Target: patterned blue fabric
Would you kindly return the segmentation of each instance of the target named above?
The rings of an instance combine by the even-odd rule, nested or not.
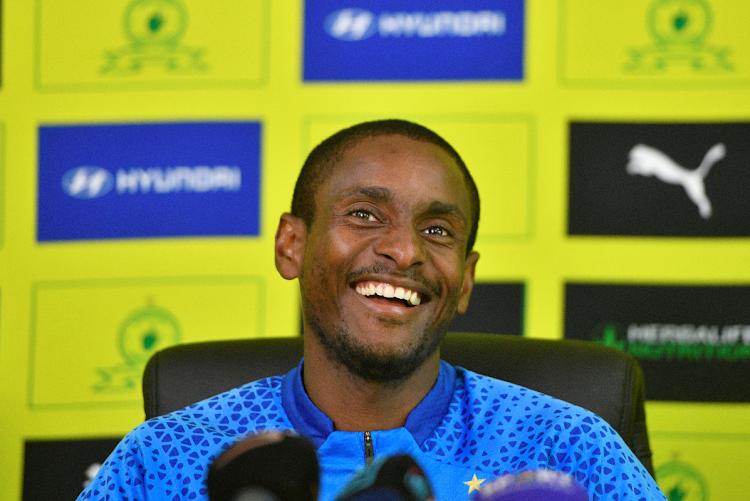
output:
[[[429,394],[410,414],[404,427],[371,433],[376,457],[404,453],[412,455],[427,473],[439,501],[469,500],[485,480],[504,474],[528,469],[551,468],[572,474],[588,491],[591,500],[634,501],[666,500],[654,481],[612,428],[597,416],[583,409],[521,387],[441,363],[439,379]],[[235,441],[252,432],[271,429],[295,429],[312,439],[317,448],[322,473],[320,501],[331,501],[353,474],[365,464],[364,433],[334,431],[332,422],[309,400],[302,386],[300,366],[286,375],[256,381],[172,413],[143,423],[125,437],[78,500],[159,501],[207,500],[205,481],[208,464]]]

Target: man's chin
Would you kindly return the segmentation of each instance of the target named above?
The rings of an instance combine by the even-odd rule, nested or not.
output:
[[[351,374],[363,380],[372,382],[397,384],[407,379],[423,365],[438,349],[442,336],[427,339],[423,336],[415,345],[403,347],[385,346],[381,344],[362,344],[354,342],[351,336],[341,331],[325,334],[316,326],[312,326],[317,339],[322,346],[327,358],[333,363],[343,367]]]
[[[406,380],[425,362],[427,357],[418,357],[408,354],[378,354],[362,351],[343,354],[339,351],[327,353],[329,359],[344,366],[350,373],[365,381],[396,384]]]

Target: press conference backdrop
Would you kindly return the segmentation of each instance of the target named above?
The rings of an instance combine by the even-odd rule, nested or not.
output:
[[[454,323],[455,329],[551,338],[583,339],[624,349],[641,360],[648,380],[647,414],[658,481],[671,501],[743,500],[750,486],[750,173],[750,13],[745,0],[546,0],[431,0],[229,0],[221,2],[190,0],[2,0],[0,63],[0,480],[0,499],[72,499],[119,438],[143,419],[139,383],[144,363],[154,351],[173,344],[205,340],[297,335],[299,314],[297,284],[280,279],[273,266],[273,237],[279,215],[289,207],[293,184],[307,151],[329,134],[359,121],[400,116],[432,127],[456,147],[476,177],[482,201],[476,298],[468,314]]]

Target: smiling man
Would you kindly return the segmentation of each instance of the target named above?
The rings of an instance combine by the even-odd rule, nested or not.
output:
[[[387,122],[377,125],[384,130],[397,125],[412,135],[378,135],[360,138],[355,144],[338,146],[338,135],[319,147],[324,153],[311,155],[295,190],[295,201],[310,199],[310,203],[293,203],[293,214],[283,214],[277,235],[276,265],[284,279],[299,278],[305,323],[305,389],[316,405],[334,421],[335,429],[346,430],[399,428],[409,413],[433,386],[439,371],[439,344],[456,312],[463,313],[468,305],[478,254],[469,248],[478,215],[478,198],[470,176],[458,166],[460,159],[440,146],[422,139],[426,134],[420,128],[399,122]],[[317,170],[318,182],[307,180],[305,169]],[[359,128],[367,132],[377,127],[372,124]],[[336,159],[335,165],[325,164],[331,157]]]
[[[614,430],[591,412],[535,392],[441,362],[438,348],[454,315],[467,309],[479,255],[473,249],[479,218],[478,191],[461,158],[449,144],[425,127],[398,119],[360,124],[335,134],[313,150],[299,175],[290,213],[282,214],[276,235],[275,261],[282,278],[299,280],[304,322],[304,360],[288,374],[257,381],[141,425],[125,438],[82,494],[81,499],[161,500],[206,499],[205,476],[209,462],[233,443],[252,432],[273,429],[295,429],[315,444],[322,472],[320,500],[331,501],[352,475],[372,458],[407,453],[421,463],[433,485],[438,501],[468,500],[486,479],[529,469],[550,468],[570,473],[586,488],[592,500],[665,500],[655,483]]]

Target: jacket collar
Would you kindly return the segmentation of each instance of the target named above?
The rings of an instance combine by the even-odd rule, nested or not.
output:
[[[302,380],[302,372],[304,360],[283,377],[281,392],[282,404],[294,428],[302,435],[310,439],[319,448],[334,431],[332,420],[325,414],[311,401],[304,388]],[[454,367],[441,360],[438,377],[432,388],[419,404],[409,413],[404,426],[412,435],[419,446],[427,439],[442,421],[447,412],[454,393],[456,378],[456,371]]]

